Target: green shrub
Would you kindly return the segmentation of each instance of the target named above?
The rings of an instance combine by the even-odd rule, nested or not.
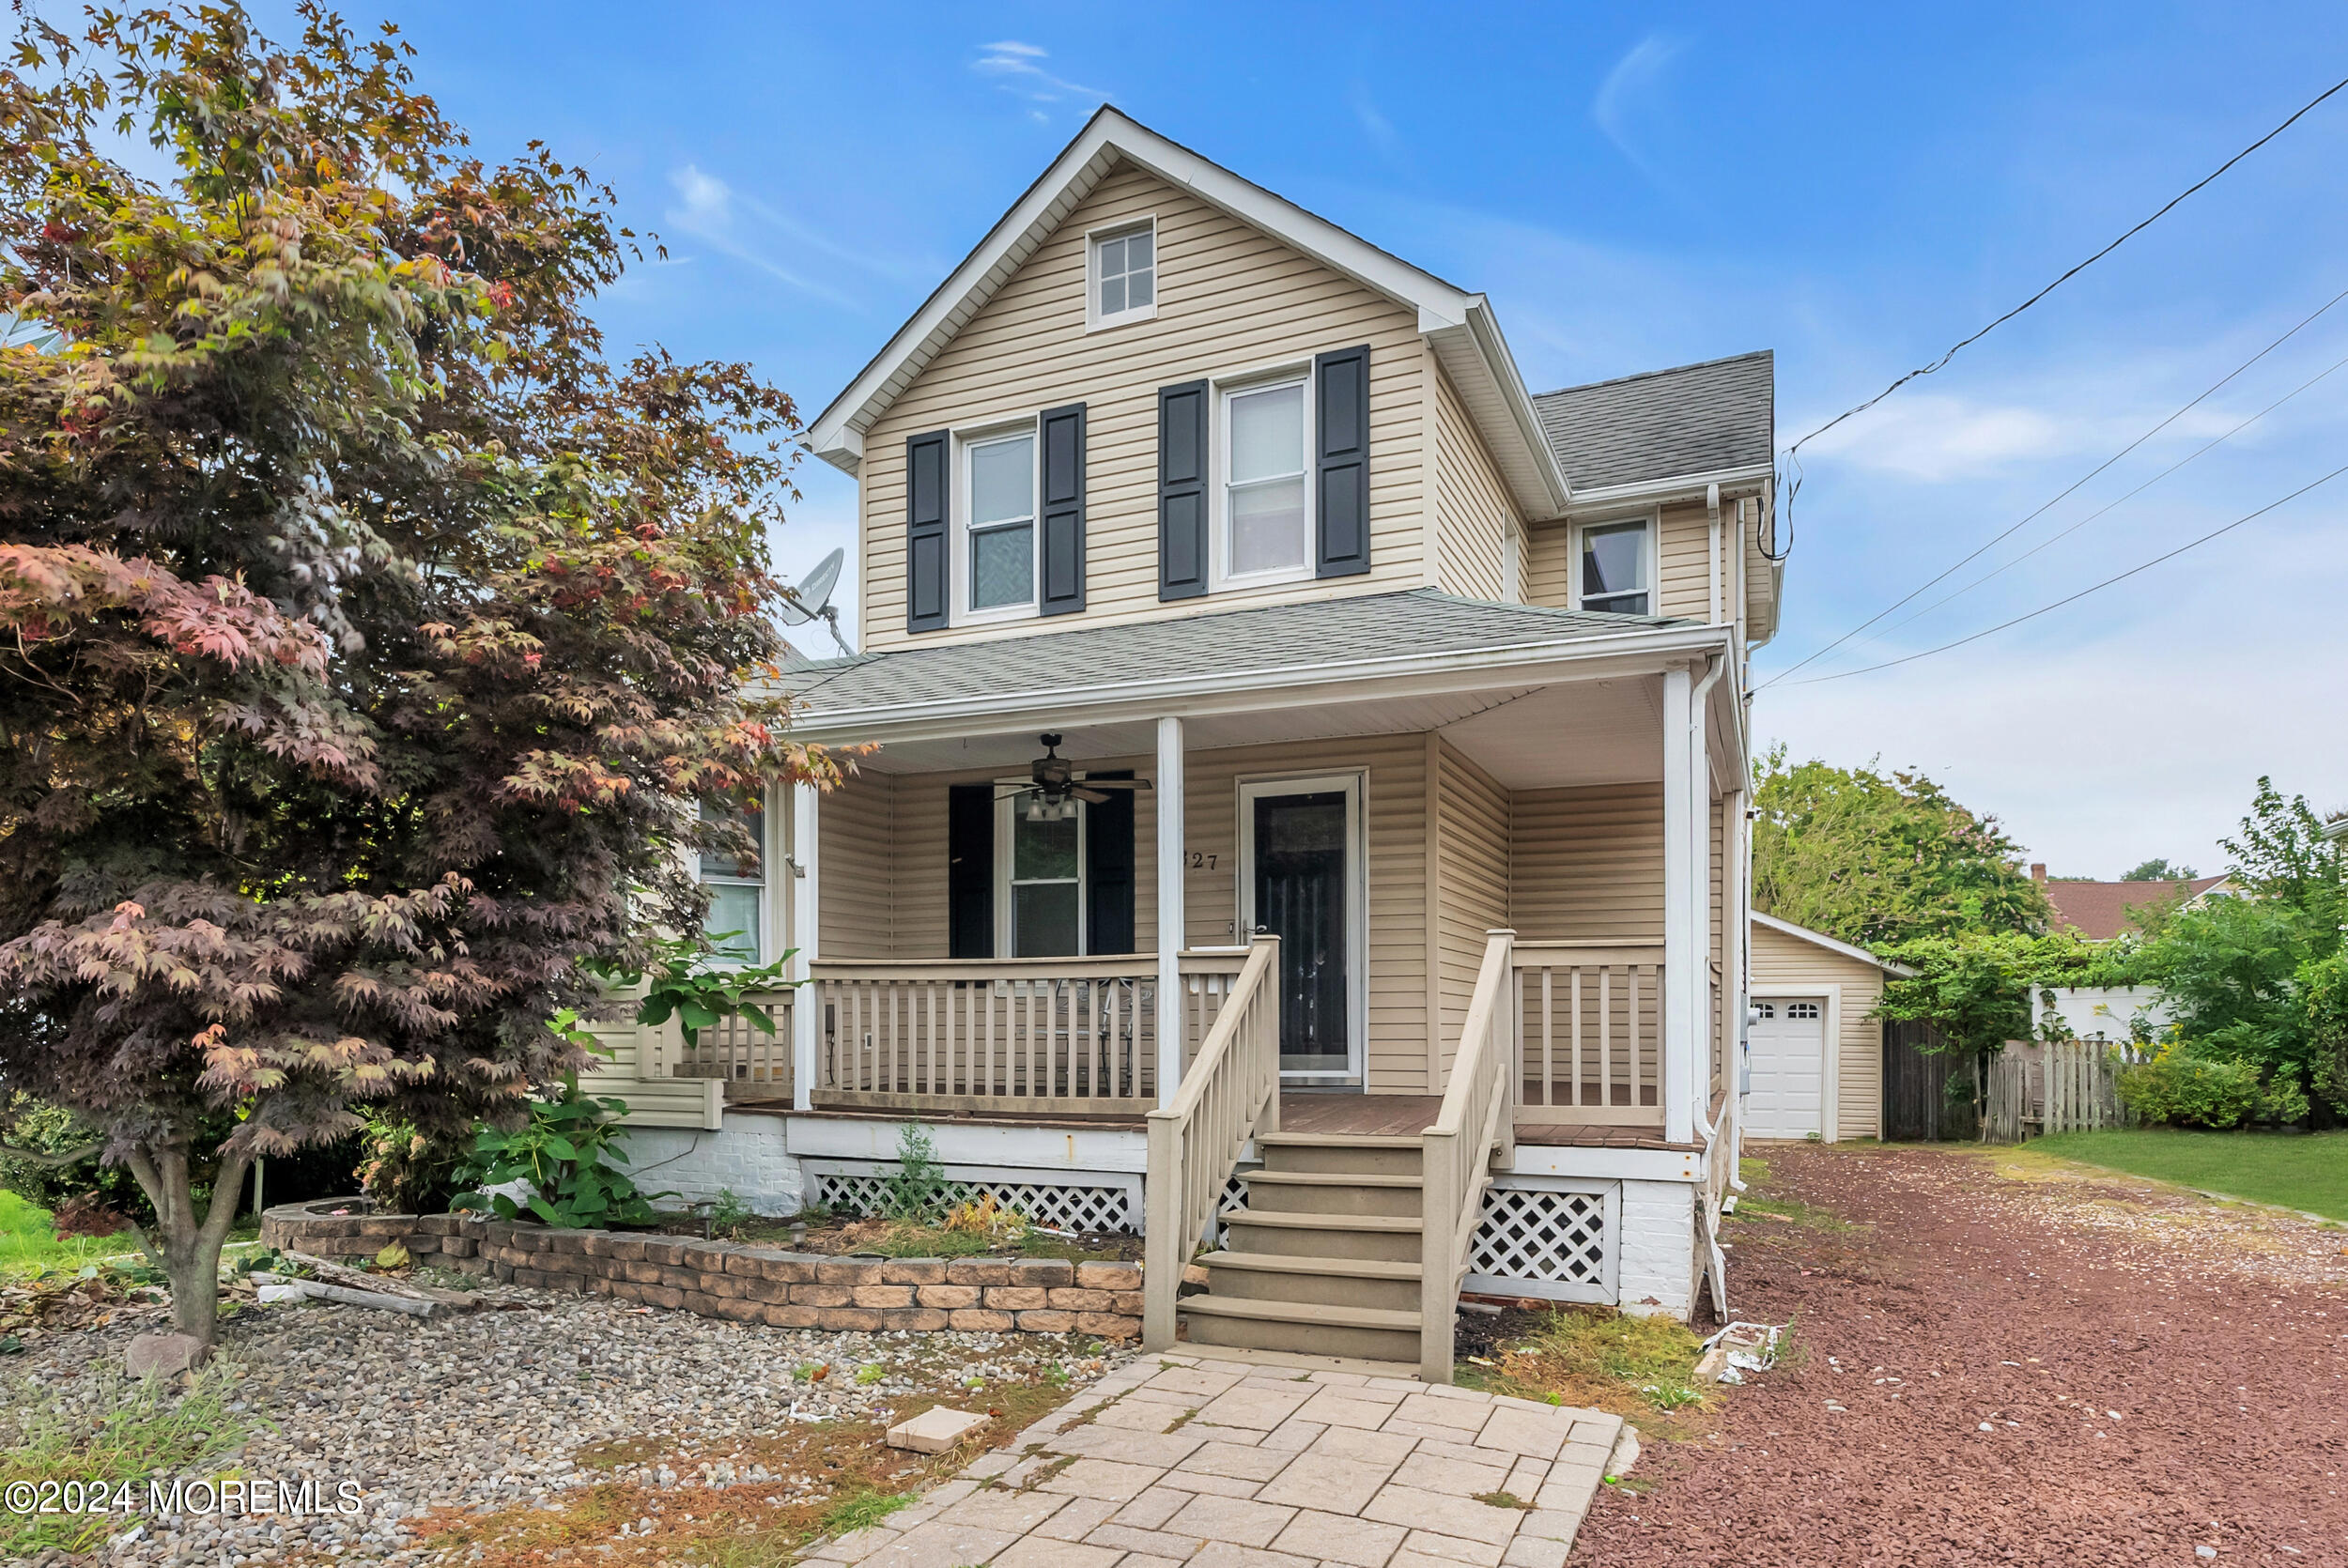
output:
[[[438,1214],[445,1209],[468,1161],[465,1147],[394,1119],[371,1115],[365,1118],[362,1144],[363,1158],[358,1171],[362,1189],[379,1209],[409,1214]]]
[[[2118,1093],[2124,1103],[2147,1122],[2226,1130],[2239,1126],[2260,1107],[2262,1093],[2258,1069],[2251,1063],[2213,1059],[2194,1054],[2173,1038],[2149,1062],[2124,1069],[2118,1078]]]
[[[624,1100],[588,1096],[579,1089],[576,1073],[565,1073],[560,1094],[533,1103],[525,1126],[510,1133],[484,1126],[479,1130],[473,1157],[462,1174],[471,1190],[456,1194],[451,1207],[492,1210],[502,1219],[514,1220],[526,1211],[557,1229],[654,1223],[651,1198],[675,1196],[674,1192],[642,1193],[628,1176],[605,1162],[606,1156],[626,1162],[626,1157],[616,1145],[628,1130],[617,1120],[626,1113]],[[520,1180],[533,1190],[525,1205],[507,1196],[480,1190]]]
[[[2280,1125],[2295,1124],[2307,1120],[2311,1111],[2309,1097],[2291,1075],[2278,1074],[2261,1093],[2256,1116],[2260,1121]]]

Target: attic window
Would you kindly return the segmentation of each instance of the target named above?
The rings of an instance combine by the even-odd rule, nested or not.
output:
[[[1154,219],[1091,237],[1089,251],[1089,320],[1094,328],[1154,317],[1156,311]]]

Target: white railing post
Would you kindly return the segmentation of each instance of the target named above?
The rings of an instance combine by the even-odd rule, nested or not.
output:
[[[1666,1141],[1683,1145],[1694,1140],[1693,1068],[1696,1058],[1700,901],[1695,898],[1697,825],[1691,762],[1691,672],[1683,667],[1664,672],[1661,719],[1663,737],[1664,937],[1661,1051],[1659,1093]]]
[[[1185,944],[1183,721],[1176,715],[1157,720],[1155,777],[1157,912],[1157,972],[1155,1007],[1157,1105],[1162,1108],[1172,1105],[1182,1076],[1185,1035],[1180,955]]]
[[[1143,1349],[1160,1352],[1173,1347],[1177,1338],[1176,1306],[1182,1272],[1188,1261],[1188,1246],[1182,1237],[1182,1187],[1181,1118],[1174,1111],[1159,1110],[1149,1113],[1146,1177]]]
[[[818,957],[819,900],[819,791],[812,785],[801,783],[792,785],[791,940],[796,951],[788,978],[807,980]],[[811,981],[797,988],[792,1011],[793,1099],[795,1109],[811,1109],[811,1094],[816,1086],[822,1007],[819,985]]]
[[[1453,1260],[1457,1250],[1455,1231],[1460,1201],[1458,1179],[1458,1129],[1434,1127],[1422,1133],[1421,1339],[1420,1377],[1432,1385],[1452,1382],[1457,1297]],[[1454,1084],[1458,1083],[1459,1063],[1455,1062]]]
[[[1522,1058],[1521,1003],[1514,951],[1516,933],[1512,928],[1488,930],[1488,944],[1499,945],[1498,963],[1504,997],[1492,1015],[1498,1054],[1503,1068],[1502,1102],[1496,1155],[1501,1165],[1512,1165],[1516,1155],[1515,1113],[1522,1093],[1523,1074]]]

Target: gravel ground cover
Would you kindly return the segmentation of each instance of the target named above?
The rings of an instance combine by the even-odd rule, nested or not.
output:
[[[1602,1488],[1571,1560],[1606,1568],[1806,1565],[2344,1563],[2348,1551],[2348,1232],[2269,1209],[2214,1203],[2183,1191],[2024,1154],[1913,1147],[1772,1149],[1765,1195],[1780,1215],[1732,1222],[1732,1301],[1739,1317],[1796,1325],[1788,1364],[1733,1391],[1706,1439],[1651,1450],[1630,1486]]]
[[[490,1292],[492,1309],[423,1322],[369,1309],[315,1304],[246,1311],[224,1327],[219,1351],[236,1375],[229,1405],[253,1422],[242,1450],[196,1469],[315,1481],[330,1501],[345,1481],[361,1487],[362,1512],[287,1517],[164,1516],[129,1526],[86,1560],[131,1568],[206,1564],[499,1562],[504,1560],[667,1561],[677,1542],[661,1528],[727,1497],[734,1522],[799,1521],[828,1507],[843,1488],[883,1490],[921,1478],[921,1463],[877,1447],[877,1427],[949,1396],[965,1408],[1009,1403],[1019,1424],[1103,1375],[1120,1358],[1091,1342],[1027,1334],[799,1332],[637,1308],[606,1299],[505,1288]],[[50,1337],[0,1367],[8,1385],[0,1421],[38,1409],[85,1420],[120,1394],[113,1370],[135,1324]],[[542,1528],[576,1515],[605,1549],[579,1558],[542,1549],[574,1532]],[[632,1539],[647,1549],[614,1557],[608,1542]],[[526,1535],[528,1545],[503,1553],[500,1537]]]

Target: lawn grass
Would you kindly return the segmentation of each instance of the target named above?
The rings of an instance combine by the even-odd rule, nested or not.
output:
[[[2033,1152],[2162,1181],[2348,1221],[2348,1131],[2309,1134],[2135,1129],[2061,1133],[2033,1140],[2026,1146]]]
[[[0,1275],[19,1275],[47,1269],[76,1269],[90,1263],[138,1253],[136,1239],[128,1233],[107,1237],[56,1237],[49,1212],[15,1192],[0,1189]]]
[[[94,1423],[51,1414],[38,1386],[28,1383],[9,1391],[0,1421],[0,1490],[14,1496],[23,1484],[39,1489],[46,1483],[118,1485],[200,1465],[239,1446],[250,1429],[250,1421],[229,1409],[228,1397],[239,1374],[218,1360],[194,1376],[184,1391],[166,1379],[131,1380],[109,1367],[94,1367],[82,1376],[101,1378],[111,1388],[107,1412]],[[134,1519],[120,1512],[47,1514],[12,1511],[0,1514],[0,1556],[25,1560],[51,1547],[85,1552]]]
[[[1692,1382],[1693,1367],[1703,1353],[1702,1340],[1685,1325],[1665,1315],[1625,1315],[1607,1308],[1568,1305],[1543,1313],[1524,1337],[1498,1350],[1498,1364],[1488,1372],[1475,1365],[1463,1368],[1460,1381],[1492,1391],[1552,1403],[1604,1409],[1640,1420],[1645,1430],[1661,1419],[1701,1407],[1707,1392]],[[1663,1436],[1679,1435],[1673,1422]]]

